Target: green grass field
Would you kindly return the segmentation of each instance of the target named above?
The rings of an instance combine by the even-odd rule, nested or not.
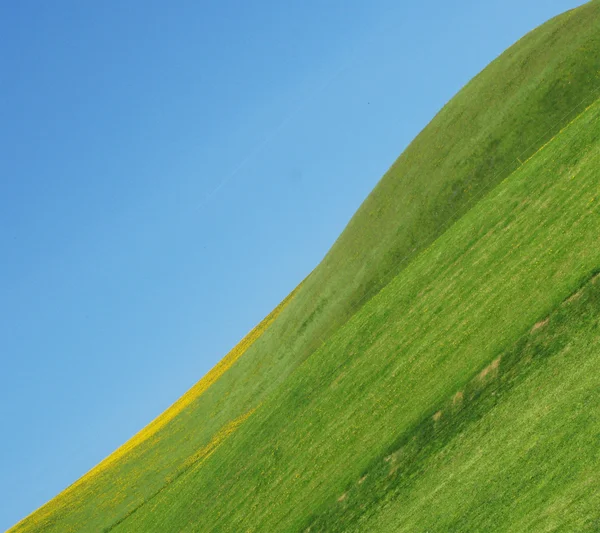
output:
[[[560,16],[527,35],[487,67],[444,107],[392,166],[350,222],[325,259],[280,306],[173,407],[86,476],[10,530],[17,532],[311,531],[432,531],[600,531],[600,236],[600,2],[595,1]]]

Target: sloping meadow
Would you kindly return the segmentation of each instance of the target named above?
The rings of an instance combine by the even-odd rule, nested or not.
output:
[[[600,104],[592,105],[566,127],[421,254],[290,376],[285,386],[269,397],[229,440],[198,468],[193,468],[115,531],[177,530],[292,531],[319,525],[319,512],[337,506],[360,512],[361,498],[353,500],[348,488],[362,480],[374,463],[383,462],[397,442],[416,438],[424,421],[444,422],[444,407],[476,379],[484,381],[503,370],[502,356],[533,329],[543,329],[546,318],[596,273],[600,262],[600,179]],[[511,429],[511,452],[496,455],[505,437],[513,401],[508,403],[497,429],[490,423],[477,433],[482,446],[477,455],[460,455],[472,468],[477,481],[485,483],[485,470],[476,469],[477,458],[500,462],[490,474],[497,491],[515,491],[511,476],[497,476],[504,470],[522,475],[525,480],[544,470],[544,457],[529,462],[529,474],[517,469],[515,456],[531,437],[528,421],[537,411],[520,413]],[[411,481],[415,487],[446,485],[453,473],[427,469],[427,479],[415,469]],[[571,360],[563,365],[565,376],[554,377],[553,385],[540,391],[546,406],[560,377],[572,385],[580,376],[579,366]],[[552,468],[556,475],[572,476],[574,484],[589,483],[589,468],[574,469],[570,462],[557,462]],[[564,425],[563,435],[574,435],[586,427],[562,410],[552,411],[554,426]],[[485,518],[508,512],[512,498],[489,499],[481,513]],[[447,510],[464,502],[464,493],[456,485],[446,488]],[[600,379],[593,374],[571,396],[561,399],[567,404],[579,394],[589,394]],[[582,334],[574,320],[573,336],[588,335],[589,347],[597,346],[597,321]],[[434,515],[425,499],[412,501],[435,524]],[[416,514],[406,527],[407,531],[419,530],[420,518]],[[397,530],[398,521],[394,518],[380,526],[382,530]],[[577,457],[577,448],[565,449],[565,457]],[[475,480],[470,482],[470,499],[477,495]],[[558,495],[563,488],[548,486],[545,490]],[[466,428],[465,444],[476,448]],[[526,489],[533,493],[540,488],[532,482]],[[320,530],[335,530],[336,520]],[[581,437],[590,445],[594,438],[592,434]],[[403,518],[403,505],[396,509]],[[559,442],[571,445],[566,437]]]
[[[478,75],[430,123],[389,170],[358,211],[323,262],[271,315],[243,340],[210,375],[103,465],[100,475],[84,478],[15,527],[13,531],[267,531],[395,531],[502,530],[552,529],[559,515],[568,517],[566,532],[592,526],[595,486],[588,469],[598,467],[591,445],[597,420],[582,421],[582,401],[593,411],[595,326],[589,316],[561,303],[589,281],[600,264],[599,113],[596,100],[600,94],[600,2],[592,2],[550,21],[522,39]],[[553,358],[531,358],[526,339],[552,331],[546,318],[567,314]],[[569,442],[577,442],[588,454],[581,460]]]

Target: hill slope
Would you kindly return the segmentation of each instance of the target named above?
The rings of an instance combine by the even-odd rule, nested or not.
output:
[[[598,363],[600,286],[595,276],[600,266],[600,179],[600,4],[596,1],[549,21],[510,48],[467,85],[419,135],[385,175],[317,269],[215,369],[165,414],[78,482],[15,527],[14,531],[393,531],[595,530],[599,525],[596,472],[600,462],[595,443],[600,427],[598,384],[593,370]]]

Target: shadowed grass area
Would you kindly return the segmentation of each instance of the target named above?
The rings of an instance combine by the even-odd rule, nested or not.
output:
[[[577,358],[596,346],[597,329],[578,306],[594,299],[587,295],[562,306],[600,264],[599,228],[600,111],[596,101],[600,93],[600,3],[595,1],[550,21],[522,39],[471,81],[433,120],[398,159],[358,211],[323,262],[282,304],[184,397],[98,467],[13,529],[18,532],[121,531],[337,531],[486,531],[506,527],[510,530],[550,530],[557,524],[569,531],[593,527],[595,496],[584,496],[582,486],[596,490],[588,470],[599,466],[593,453],[580,461],[568,441],[581,433],[581,446],[589,453],[596,421],[591,419],[588,434],[575,409],[583,396],[594,406],[593,377],[576,385],[588,363],[564,356],[562,340],[548,349],[553,357],[530,357],[534,339],[556,334],[577,346]],[[538,413],[525,384],[531,384],[547,402],[555,391],[563,391],[557,412]],[[554,429],[556,440],[538,424],[529,429],[536,415]],[[540,442],[540,455],[527,455],[530,443]],[[555,327],[565,312],[570,316],[558,334]],[[505,454],[502,447],[510,437],[512,444]]]
[[[425,418],[375,459],[345,491],[343,500],[331,502],[310,520],[310,531],[531,531],[560,529],[564,531],[597,530],[600,525],[600,480],[595,474],[600,463],[597,444],[600,433],[600,377],[595,370],[600,363],[600,278],[596,275],[551,313],[549,317],[537,323],[507,351],[501,354],[443,403],[433,415]]]

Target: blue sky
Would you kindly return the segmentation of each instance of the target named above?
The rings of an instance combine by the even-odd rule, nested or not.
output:
[[[78,478],[183,394],[316,266],[362,201],[407,144],[472,76],[522,35],[549,18],[582,2],[563,0],[520,0],[400,2],[389,0],[190,1],[24,2],[0,3],[0,420],[0,530],[9,527]]]

